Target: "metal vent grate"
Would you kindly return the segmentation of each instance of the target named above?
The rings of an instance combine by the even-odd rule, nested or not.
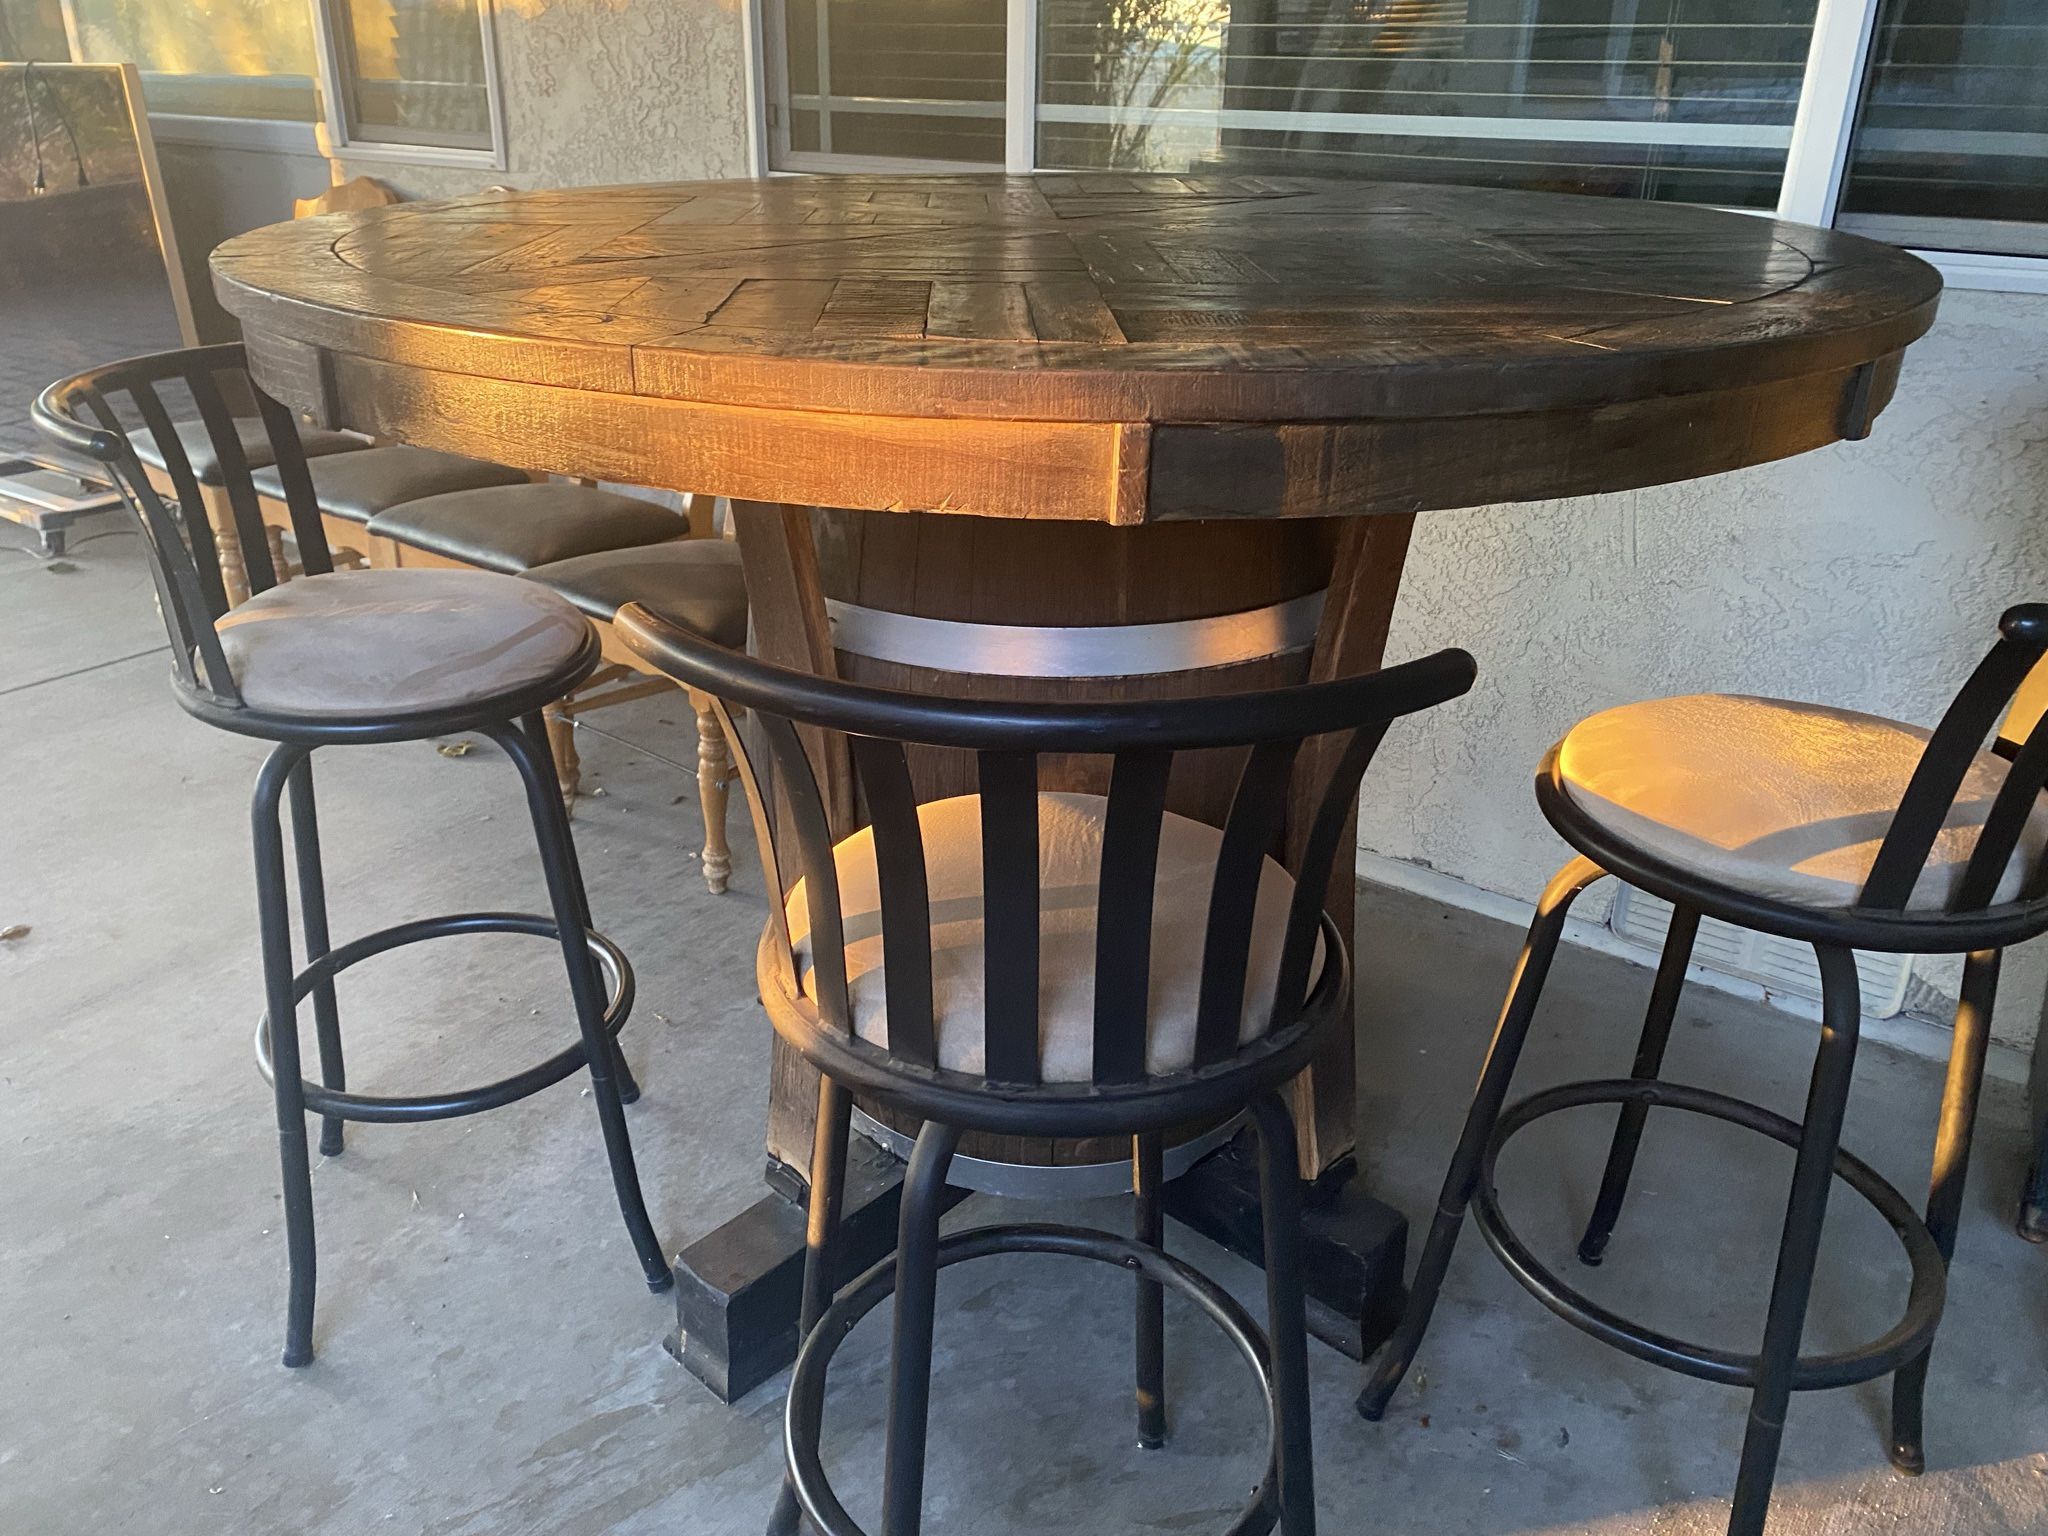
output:
[[[1821,995],[1819,972],[1809,944],[1758,933],[1711,918],[1701,921],[1692,960],[1705,967],[1751,981],[1771,991],[1819,1002]],[[1613,932],[1632,943],[1659,952],[1668,932],[1673,909],[1667,901],[1622,882],[1608,921]],[[1891,1017],[1902,1011],[1911,972],[1911,956],[1855,952],[1862,994],[1862,1010],[1869,1017]]]

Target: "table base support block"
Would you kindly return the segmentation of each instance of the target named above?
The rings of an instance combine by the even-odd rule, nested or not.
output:
[[[806,1217],[803,1182],[793,1169],[777,1164],[769,1168],[770,1193],[681,1252],[674,1263],[677,1328],[663,1346],[722,1401],[731,1403],[794,1362],[805,1253]],[[892,1252],[896,1241],[902,1164],[890,1154],[857,1136],[851,1139],[838,1243],[838,1279],[843,1283]],[[965,1197],[965,1191],[947,1191],[953,1202]]]
[[[1363,1192],[1348,1166],[1334,1177],[1327,1175],[1308,1192],[1303,1209],[1303,1270],[1310,1332],[1345,1355],[1361,1361],[1392,1333],[1406,1302],[1405,1271],[1408,1225],[1405,1215]],[[1176,1220],[1254,1263],[1262,1263],[1263,1243],[1255,1142],[1247,1131],[1164,1187],[1165,1210]]]

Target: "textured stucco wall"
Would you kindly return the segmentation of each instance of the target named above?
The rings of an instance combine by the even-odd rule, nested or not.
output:
[[[1494,891],[1532,900],[1568,851],[1536,811],[1530,782],[1544,750],[1579,717],[1610,704],[1673,692],[1736,691],[1809,699],[1930,724],[1993,637],[1997,612],[2016,599],[2048,597],[2048,297],[1951,291],[1934,331],[1908,353],[1899,393],[1868,440],[1702,481],[1603,497],[1427,514],[1419,521],[1388,653],[1394,659],[1457,643],[1476,655],[1480,678],[1470,695],[1436,717],[1395,731],[1368,778],[1360,845]],[[2001,1039],[2030,1040],[2039,1014],[2041,958],[2015,954],[1995,1025]],[[1913,1012],[1935,1012],[1954,993],[1954,967],[1922,962]]]
[[[510,167],[506,172],[451,171],[377,161],[344,159],[344,173],[378,176],[413,198],[458,195],[496,184],[538,187],[735,176],[746,173],[744,93],[746,62],[738,0],[498,0],[495,8],[498,58]]]

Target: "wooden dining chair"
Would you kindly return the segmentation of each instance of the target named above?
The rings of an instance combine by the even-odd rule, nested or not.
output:
[[[1140,1438],[1156,1443],[1165,1431],[1162,1298],[1171,1287],[1222,1327],[1260,1380],[1272,1429],[1269,1470],[1231,1530],[1307,1536],[1315,1526],[1295,1129],[1280,1092],[1336,1030],[1350,1028],[1348,940],[1322,909],[1361,777],[1390,722],[1464,694],[1474,674],[1470,657],[1456,650],[1345,680],[1229,695],[1084,704],[967,700],[854,685],[774,667],[632,604],[615,621],[627,647],[723,708],[745,705],[772,764],[772,784],[734,740],[771,899],[756,975],[774,1029],[821,1073],[799,1347],[786,1414],[789,1478],[771,1529],[793,1530],[798,1505],[827,1536],[860,1536],[823,1472],[819,1442],[827,1365],[848,1330],[886,1296],[895,1295],[882,1525],[885,1536],[912,1536],[920,1528],[937,1270],[993,1252],[1051,1252],[1096,1259],[1137,1275],[1137,1403]],[[1068,1226],[1013,1224],[938,1235],[942,1188],[964,1130],[1033,1137],[1130,1137],[1138,1212],[1136,1238]],[[1259,1137],[1268,1313],[1266,1335],[1223,1289],[1160,1247],[1161,1137],[1171,1126],[1247,1113]],[[896,1254],[836,1294],[834,1244],[854,1092],[923,1122],[908,1165]],[[1165,810],[1175,755],[1220,748],[1244,753],[1234,800],[1221,829]],[[802,736],[817,729],[845,735],[870,825],[836,841]],[[972,753],[976,791],[918,804],[906,753],[934,746]],[[1110,760],[1108,795],[1040,792],[1040,760],[1069,754]],[[1316,811],[1299,868],[1291,875],[1274,859],[1295,775]],[[1301,750],[1321,736],[1338,744],[1330,753]]]
[[[584,615],[542,585],[482,571],[333,571],[296,422],[283,406],[257,392],[253,401],[290,510],[303,577],[281,584],[269,558],[241,432],[223,393],[246,376],[242,347],[230,344],[127,360],[51,385],[33,407],[36,425],[61,447],[109,465],[140,527],[170,648],[173,694],[186,712],[211,726],[274,744],[258,776],[252,816],[266,1008],[256,1041],[259,1067],[272,1083],[281,1156],[290,1278],[284,1364],[311,1361],[316,1261],[306,1116],[319,1115],[323,1156],[343,1151],[342,1122],[411,1123],[496,1109],[587,1071],[619,1205],[647,1285],[664,1290],[673,1278],[644,1206],[623,1106],[639,1094],[615,1040],[632,1007],[634,981],[624,954],[595,929],[538,713],[597,668],[600,646]],[[520,775],[550,900],[549,914],[475,912],[412,920],[335,945],[330,940],[311,761],[320,748],[429,739],[457,731],[486,736],[506,752]],[[560,950],[576,1015],[578,1038],[542,1062],[479,1088],[374,1096],[347,1089],[335,978],[360,961],[431,938],[506,932],[547,938]],[[230,602],[192,464],[172,423],[171,396],[189,399],[220,468],[222,494],[239,535],[251,595]],[[295,963],[280,807],[289,798],[305,965]],[[162,497],[137,457],[131,431],[143,426],[163,450],[176,498]],[[297,1011],[312,998],[320,1079],[303,1077]]]
[[[1366,1418],[1380,1418],[1421,1344],[1467,1210],[1514,1278],[1559,1316],[1629,1355],[1686,1375],[1746,1389],[1751,1403],[1728,1527],[1731,1536],[1762,1536],[1791,1394],[1893,1376],[1890,1459],[1904,1473],[1924,1468],[1923,1403],[1931,1346],[1942,1317],[2003,949],[2048,930],[2048,730],[2031,727],[2008,759],[1983,747],[2048,648],[2048,605],[2025,604],[2002,615],[1998,638],[1931,732],[1884,718],[1788,701],[1721,694],[1652,700],[1607,710],[1577,724],[1550,752],[1536,777],[1537,802],[1551,825],[1578,853],[1543,893],[1445,1181],[1404,1314],[1358,1403]],[[1510,1138],[1542,1116],[1596,1103],[1621,1106],[1604,1176],[1577,1254],[1584,1265],[1601,1263],[1622,1209],[1648,1111],[1661,1106],[1734,1124],[1791,1146],[1796,1156],[1762,1339],[1755,1353],[1690,1342],[1630,1320],[1578,1290],[1540,1260],[1504,1218],[1495,1167]],[[1824,1011],[1803,1121],[1660,1074],[1694,939],[1703,915],[1814,946]],[[1508,1105],[1505,1099],[1571,905],[1586,888],[1609,873],[1672,903],[1675,910],[1630,1077],[1562,1084]],[[1855,950],[1966,955],[1924,1217],[1893,1185],[1839,1145],[1862,1018]],[[1803,1356],[1801,1338],[1831,1185],[1839,1176],[1900,1235],[1913,1276],[1904,1313],[1893,1328],[1859,1347]]]

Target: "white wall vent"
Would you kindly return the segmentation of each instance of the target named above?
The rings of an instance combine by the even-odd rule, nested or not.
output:
[[[1692,957],[1698,965],[1748,980],[1776,993],[1820,1001],[1822,984],[1810,944],[1758,933],[1709,917],[1701,921]],[[1660,953],[1672,918],[1672,905],[1660,898],[1621,882],[1610,913],[1609,926],[1618,937]],[[1911,956],[1855,952],[1862,993],[1862,1011],[1866,1017],[1887,1018],[1902,1012],[1911,971]]]

